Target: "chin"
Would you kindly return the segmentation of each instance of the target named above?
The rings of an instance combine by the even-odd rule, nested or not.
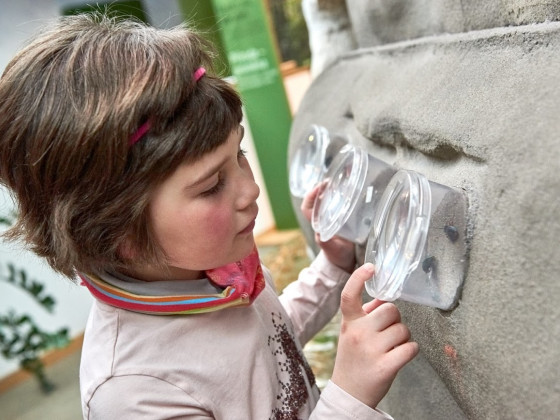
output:
[[[241,255],[234,261],[238,261],[246,257],[252,252],[256,245],[252,234],[250,236],[250,241],[248,241],[241,246],[240,247],[240,253],[237,255]]]
[[[219,260],[214,260],[215,267],[223,266],[229,264],[234,263],[241,260],[250,255],[253,250],[256,246],[252,234],[245,239],[244,237],[243,241],[238,241],[230,248],[234,251],[227,255],[223,255]]]

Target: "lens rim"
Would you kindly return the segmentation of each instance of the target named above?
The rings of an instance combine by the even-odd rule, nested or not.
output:
[[[372,233],[367,243],[365,257],[366,262],[372,262],[376,268],[374,276],[366,282],[366,291],[373,297],[387,301],[394,301],[400,297],[404,286],[409,276],[419,265],[423,254],[427,239],[431,213],[431,192],[429,181],[423,175],[411,170],[399,170],[391,179],[379,202],[378,211],[374,218]],[[395,208],[403,198],[407,200],[406,218],[401,218],[397,221],[398,231],[403,233],[402,240],[394,242],[397,238],[387,238],[386,227],[392,225],[391,219]],[[395,253],[393,258],[387,259],[389,247]]]
[[[325,156],[330,140],[330,134],[326,128],[317,124],[312,124],[301,140],[293,156],[289,172],[289,188],[292,195],[296,197],[303,198],[321,179],[325,171]],[[306,179],[300,175],[302,169],[308,165],[313,168],[313,176]],[[315,141],[315,148],[312,153],[310,144]]]
[[[354,210],[357,204],[365,183],[368,167],[368,157],[367,152],[360,148],[347,143],[340,150],[327,171],[324,180],[324,184],[314,203],[312,214],[312,226],[314,231],[318,233],[321,241],[328,241],[338,233],[347,221]],[[329,197],[333,197],[334,194],[340,194],[340,184],[336,183],[341,172],[349,164],[351,169],[345,183],[347,187],[346,194],[347,199],[343,201],[343,205],[339,210],[335,212],[336,217],[330,217],[331,212],[327,212],[329,201]]]

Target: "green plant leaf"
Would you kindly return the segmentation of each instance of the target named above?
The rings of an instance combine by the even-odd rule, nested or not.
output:
[[[40,300],[41,305],[48,311],[51,312],[53,312],[56,301],[50,296],[46,296]]]
[[[42,284],[35,281],[33,281],[31,285],[28,290],[29,290],[29,292],[35,296],[39,296],[42,291],[43,291],[44,287]]]
[[[0,226],[3,225],[7,227],[11,227],[13,225],[14,221],[14,219],[10,219],[10,218],[4,216],[0,216]]]
[[[64,347],[70,343],[69,328],[62,328],[53,333],[42,330],[28,314],[18,314],[13,310],[9,310],[5,313],[0,314],[0,354],[6,359],[17,359],[21,368],[29,371],[37,378],[43,391],[49,392],[55,387],[46,377],[43,363],[40,357],[43,352],[50,349]],[[0,263],[0,280],[19,288],[27,293],[42,307],[49,312],[53,312],[56,302],[53,296],[47,294],[43,283],[29,278],[25,269],[18,269],[12,262],[7,262],[4,266]],[[0,215],[0,226],[12,226],[17,218],[17,214],[13,212],[8,215]],[[7,266],[7,270],[2,269]]]
[[[46,310],[53,313],[56,300],[50,295],[46,294],[44,285],[38,281],[34,280],[29,280],[28,276],[25,270],[18,270],[13,264],[9,263],[7,264],[8,272],[8,277],[0,277],[1,279],[18,287],[26,292],[39,304]]]

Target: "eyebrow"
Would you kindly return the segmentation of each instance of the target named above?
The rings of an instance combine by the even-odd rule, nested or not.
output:
[[[225,156],[222,160],[213,165],[196,178],[193,182],[185,188],[191,189],[197,186],[216,174],[222,168],[225,163],[229,158],[229,156]],[[239,143],[243,140],[244,134],[244,126],[239,125],[238,131],[240,132]]]

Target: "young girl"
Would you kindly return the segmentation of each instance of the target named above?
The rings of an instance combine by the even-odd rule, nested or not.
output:
[[[56,270],[88,287],[95,299],[86,328],[80,374],[83,414],[86,419],[379,419],[390,418],[376,408],[400,368],[418,352],[394,305],[375,300],[362,306],[363,283],[374,273],[370,263],[349,274],[356,264],[352,244],[337,239],[321,244],[322,252],[278,298],[268,271],[260,264],[253,237],[259,191],[240,145],[243,136],[241,100],[229,84],[206,71],[211,67],[208,45],[196,34],[183,27],[163,30],[93,14],[64,18],[40,34],[9,63],[0,81],[0,180],[14,193],[20,218],[7,237],[23,240]],[[340,305],[343,317],[334,374],[321,395],[300,347],[331,319]],[[314,199],[313,193],[304,200],[303,213],[309,215]]]

